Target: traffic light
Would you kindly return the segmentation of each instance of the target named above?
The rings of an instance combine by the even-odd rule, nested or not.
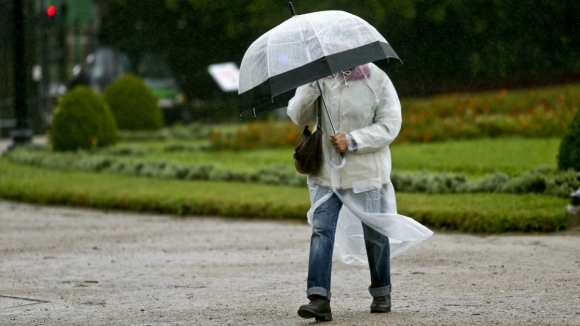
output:
[[[64,17],[66,14],[66,8],[64,4],[62,3],[58,3],[56,4],[52,4],[47,6],[44,13],[44,19],[49,27],[58,24],[62,24],[64,21]]]
[[[46,14],[49,19],[54,19],[57,13],[57,7],[54,5],[49,5],[46,11]]]

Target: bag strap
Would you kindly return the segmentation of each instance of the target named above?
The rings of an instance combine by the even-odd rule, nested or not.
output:
[[[317,129],[320,129],[321,127],[321,104],[322,106],[321,99],[322,94],[317,100],[318,101],[317,114],[318,120]],[[308,124],[303,131],[303,133],[310,133]]]
[[[320,129],[321,127],[321,113],[322,107],[321,109],[322,104],[321,99],[322,95],[322,91],[321,94],[318,98],[318,111],[317,109],[318,123],[317,128]]]

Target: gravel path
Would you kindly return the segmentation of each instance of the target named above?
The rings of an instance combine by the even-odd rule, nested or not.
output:
[[[186,218],[39,206],[0,201],[0,325],[308,325],[314,322],[297,317],[296,309],[305,302],[305,284],[310,231],[308,225],[283,222],[250,221],[215,218]],[[370,315],[367,310],[371,300],[367,291],[369,276],[366,267],[349,266],[335,261],[333,273],[333,325],[580,325],[580,231],[569,231],[553,235],[502,235],[480,236],[438,232],[429,240],[394,259],[392,263],[393,295],[393,312],[385,315]]]

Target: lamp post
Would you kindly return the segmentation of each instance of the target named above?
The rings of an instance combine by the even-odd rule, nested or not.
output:
[[[10,146],[10,150],[19,145],[30,144],[33,134],[28,123],[28,113],[26,101],[27,97],[27,73],[25,57],[25,39],[24,16],[23,0],[13,0],[14,32],[14,83],[15,87],[14,102],[14,109],[16,122],[16,126],[11,135],[13,143]]]
[[[570,227],[573,227],[580,226],[580,186],[576,191],[571,194],[571,198],[572,198],[571,202],[567,207],[568,212],[570,217],[569,224]],[[580,182],[580,172],[578,172],[577,177]]]

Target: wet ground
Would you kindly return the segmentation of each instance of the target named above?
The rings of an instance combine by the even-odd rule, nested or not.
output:
[[[306,273],[310,232],[308,225],[284,222],[250,221],[215,218],[187,218],[66,208],[57,208],[0,201],[0,325],[313,325],[313,320],[303,320],[295,314],[298,307],[305,303]],[[393,312],[382,315],[370,315],[368,307],[371,301],[368,293],[369,275],[367,267],[349,266],[335,261],[333,273],[333,325],[580,325],[580,231],[568,231],[556,234],[478,236],[438,232],[429,240],[392,260]]]

